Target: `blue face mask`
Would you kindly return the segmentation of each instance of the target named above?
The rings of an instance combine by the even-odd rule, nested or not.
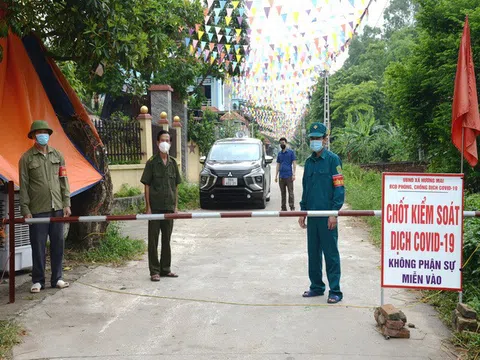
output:
[[[314,152],[318,152],[322,150],[323,148],[323,141],[321,140],[311,140],[310,143],[310,147]]]
[[[49,140],[49,134],[37,134],[36,136],[36,140],[39,145],[43,146],[47,145],[47,144]]]

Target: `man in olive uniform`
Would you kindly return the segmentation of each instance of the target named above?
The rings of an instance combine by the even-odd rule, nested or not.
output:
[[[35,140],[35,144],[21,158],[19,163],[20,191],[20,206],[22,215],[27,218],[71,216],[70,203],[70,193],[64,156],[57,150],[47,145],[53,132],[46,121],[38,120],[32,123],[28,138]],[[47,237],[50,237],[51,275],[51,287],[64,288],[70,285],[62,279],[63,271],[64,237],[64,223],[46,223],[44,224],[32,224],[29,228],[33,263],[31,293],[37,293],[45,287],[45,270]]]
[[[311,156],[306,160],[303,177],[303,193],[300,205],[302,211],[309,210],[340,210],[343,205],[345,192],[341,161],[338,156],[325,148],[325,140],[328,135],[326,127],[321,123],[316,122],[311,125],[309,134],[310,142],[310,147],[313,152]],[[340,289],[340,258],[338,248],[338,240],[337,217],[309,217],[307,225],[305,225],[306,217],[299,217],[299,223],[302,228],[307,228],[308,250],[308,260],[309,276],[311,283],[309,290],[304,292],[303,297],[323,296],[325,289],[325,284],[322,279],[322,253],[325,257],[326,271],[330,289],[327,303],[334,304],[342,300],[343,295]]]
[[[166,130],[161,130],[157,136],[157,145],[160,152],[152,157],[146,164],[141,180],[145,187],[146,214],[158,213],[172,213],[177,212],[178,198],[177,186],[181,183],[181,178],[176,160],[168,155],[170,147],[170,135]],[[148,223],[148,252],[149,266],[151,281],[160,281],[160,276],[171,277],[177,277],[178,275],[171,272],[171,252],[170,243],[173,226],[173,220],[155,220]],[[160,262],[158,256],[158,246],[160,230],[161,230],[161,251]]]

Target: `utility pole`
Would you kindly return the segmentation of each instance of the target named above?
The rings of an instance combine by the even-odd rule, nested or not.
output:
[[[325,69],[324,74],[324,124],[327,130],[327,134],[330,135],[330,128],[331,126],[330,121],[329,90],[329,86],[328,73]],[[328,136],[327,139],[327,149],[330,150],[330,136]]]

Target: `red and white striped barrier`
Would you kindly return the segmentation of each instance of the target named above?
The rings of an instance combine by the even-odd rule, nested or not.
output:
[[[379,210],[341,210],[339,211],[253,211],[209,212],[201,212],[185,213],[181,212],[161,214],[145,214],[123,215],[87,216],[56,217],[34,218],[16,218],[14,222],[18,224],[35,224],[56,222],[71,223],[102,222],[125,221],[139,220],[194,219],[229,218],[288,217],[298,217],[302,216],[311,217],[328,217],[332,216],[337,217],[363,217],[374,216],[379,217],[383,213]],[[480,217],[480,211],[464,211],[464,217]],[[2,219],[3,224],[9,224],[9,219]]]

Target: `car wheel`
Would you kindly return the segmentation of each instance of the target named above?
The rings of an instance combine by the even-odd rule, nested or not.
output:
[[[263,199],[259,201],[258,204],[258,208],[261,209],[265,209],[267,204],[265,203],[267,202],[266,198],[261,198]]]

